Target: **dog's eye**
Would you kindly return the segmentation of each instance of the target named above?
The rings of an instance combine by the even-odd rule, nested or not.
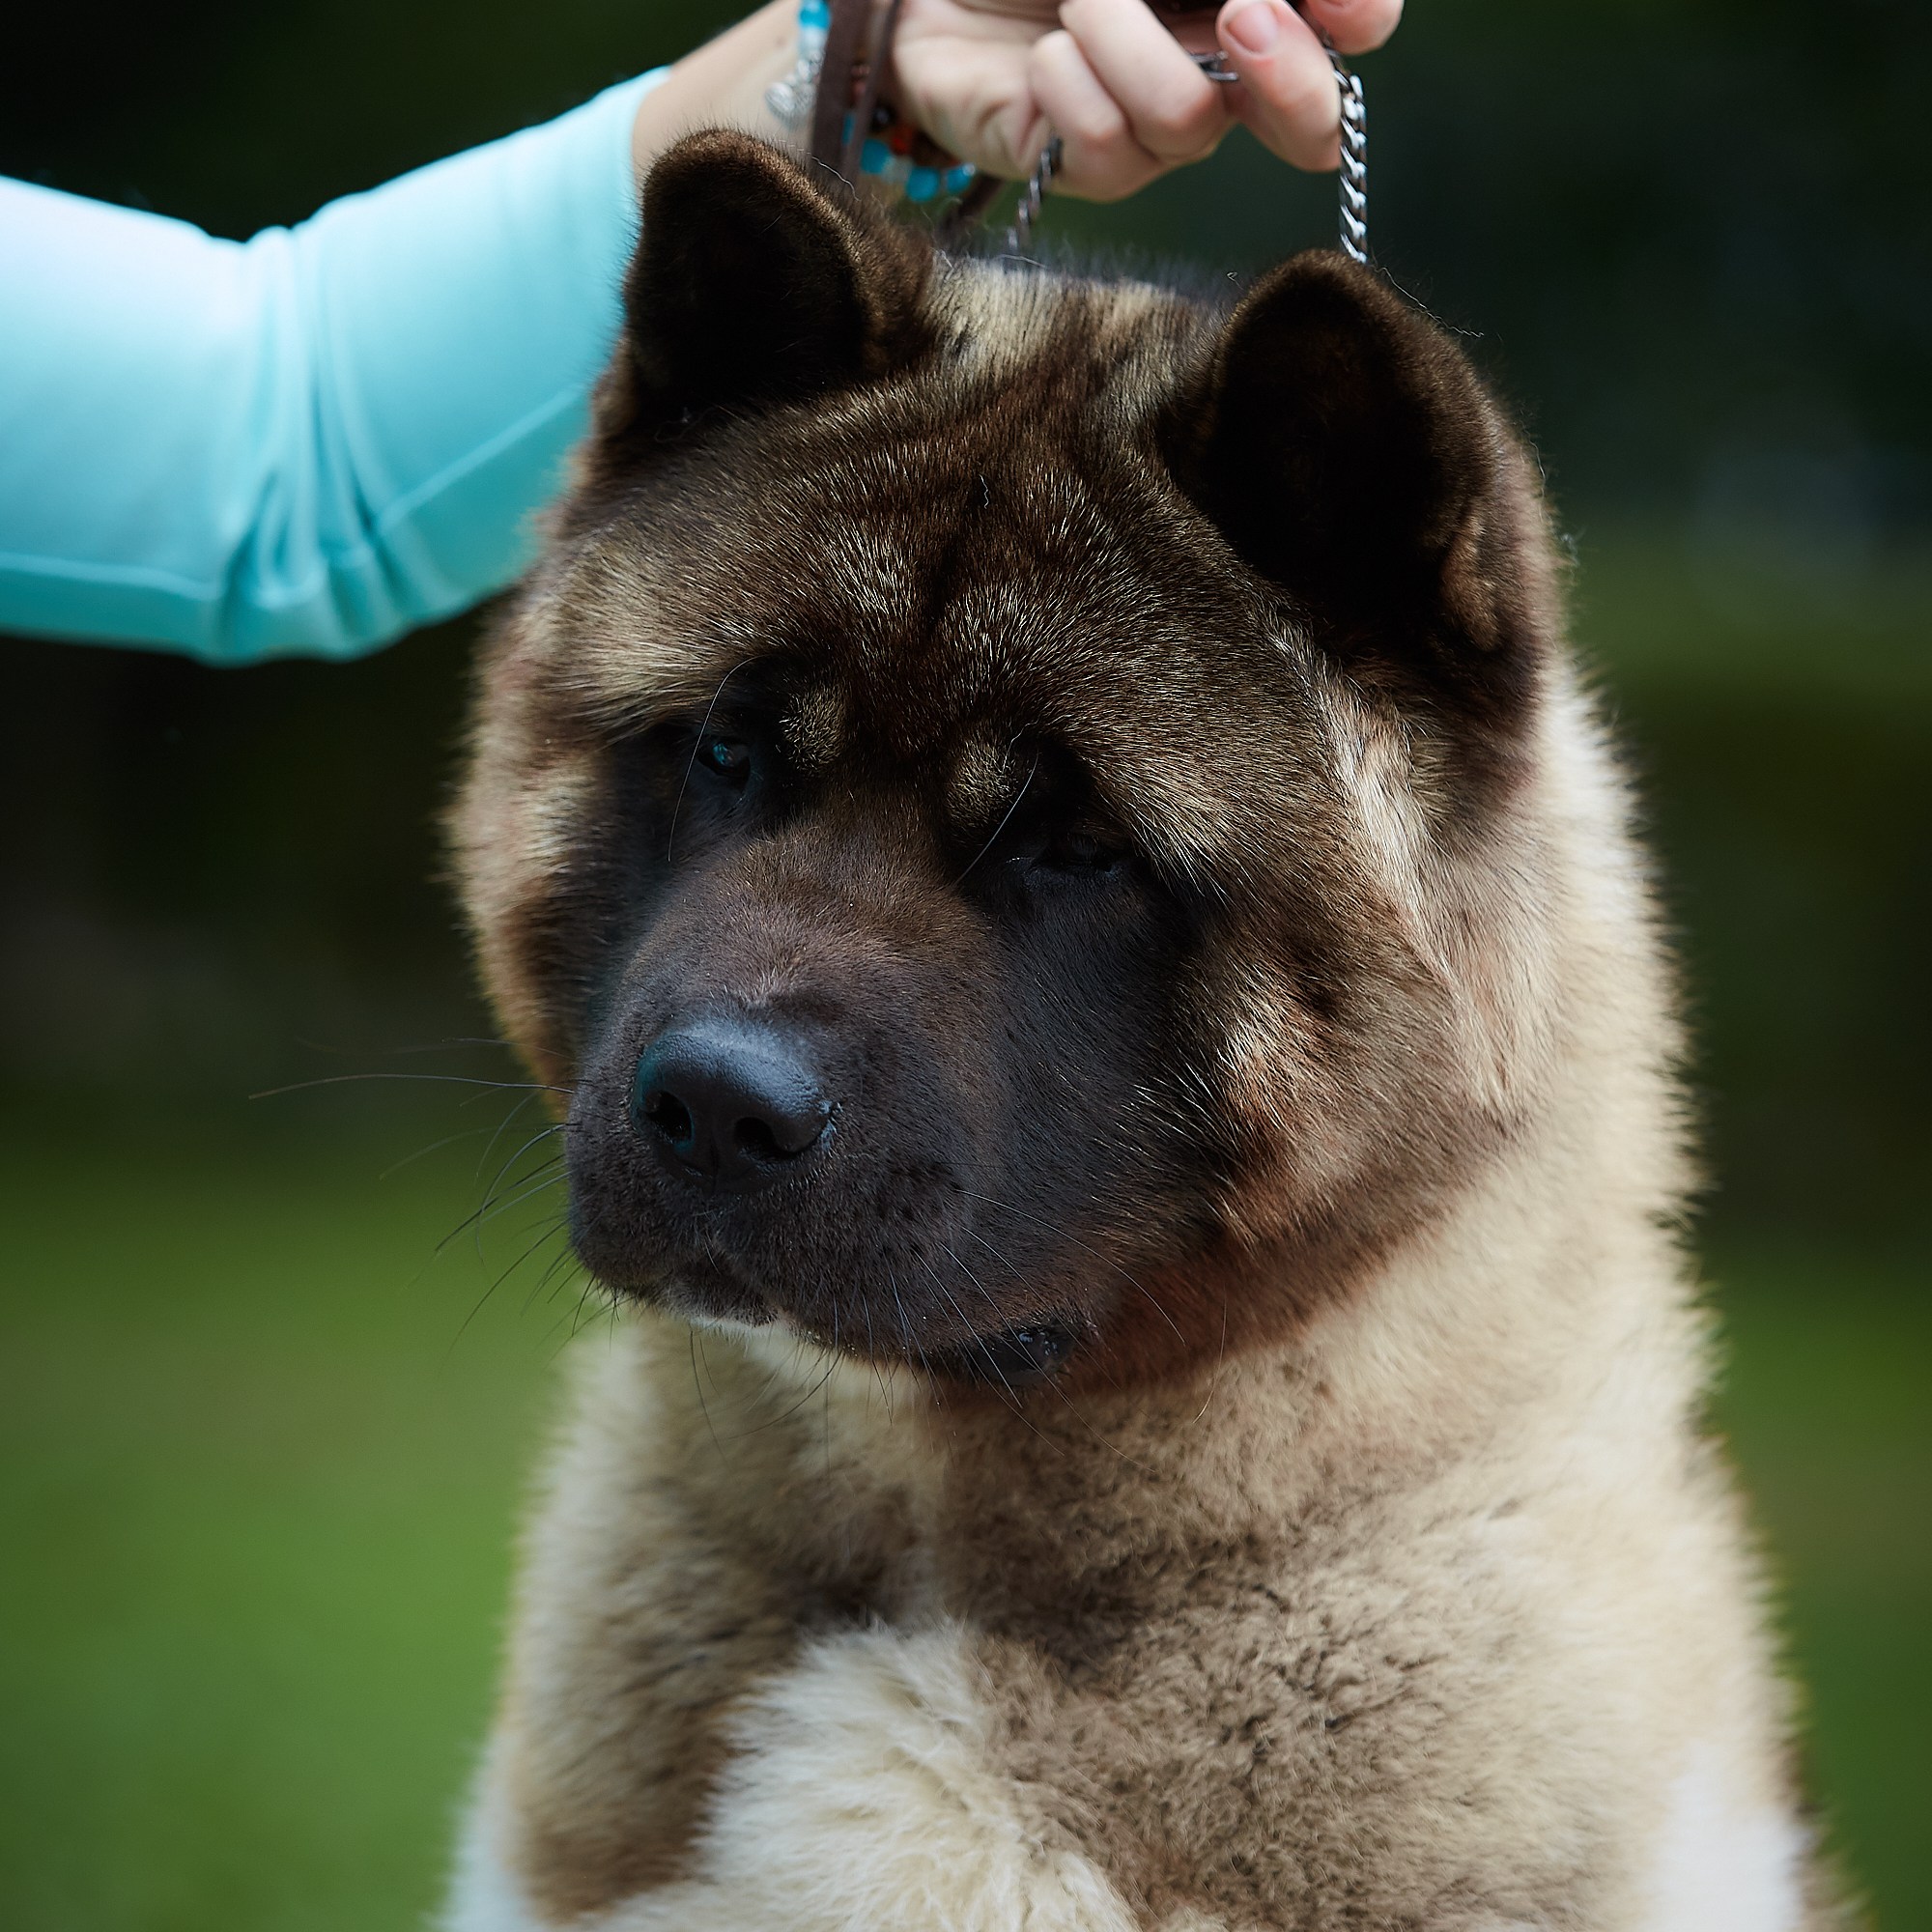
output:
[[[750,748],[744,742],[717,734],[708,734],[700,740],[697,753],[697,765],[735,787],[742,787],[750,776],[752,760]]]
[[[1120,845],[1088,829],[1072,829],[1057,834],[1040,848],[1033,863],[1050,871],[1079,876],[1097,876],[1113,871],[1124,862],[1125,852]]]

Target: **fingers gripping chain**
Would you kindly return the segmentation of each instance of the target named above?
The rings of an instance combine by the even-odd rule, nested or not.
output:
[[[781,124],[798,130],[810,124],[812,157],[852,180],[862,171],[891,175],[891,161],[881,141],[868,139],[900,1],[891,0],[880,22],[870,23],[871,0],[801,0],[798,56],[793,70],[767,91],[766,101]],[[1338,88],[1340,114],[1338,246],[1357,264],[1368,264],[1367,128],[1362,81],[1345,64],[1324,30],[1317,27]],[[902,189],[914,200],[928,199],[940,187],[961,197],[940,232],[956,237],[983,213],[1000,185],[968,166],[909,168]],[[1021,190],[1003,242],[1006,255],[1022,255],[1030,247],[1048,193],[1064,162],[1064,141],[1050,134]],[[1206,80],[1232,85],[1240,79],[1221,51],[1190,53]],[[1158,12],[1187,12],[1194,0],[1150,0]]]
[[[1336,80],[1340,102],[1340,159],[1338,183],[1338,245],[1350,259],[1365,266],[1368,262],[1367,133],[1365,98],[1360,77],[1347,67],[1325,33],[1318,28]],[[1051,185],[1062,164],[1064,146],[1056,135],[1049,139],[1023,188],[1005,239],[1004,253],[1022,255],[1030,244]],[[1206,79],[1220,84],[1233,84],[1240,79],[1221,51],[1190,55]]]

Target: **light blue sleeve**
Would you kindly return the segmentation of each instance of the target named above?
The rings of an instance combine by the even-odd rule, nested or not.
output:
[[[283,655],[351,656],[468,606],[512,580],[531,554],[530,516],[553,493],[619,323],[619,286],[638,219],[629,133],[639,96],[661,73],[615,87],[567,116],[334,203],[293,230],[269,229],[244,244],[215,240],[185,224],[0,179],[0,629],[174,647],[221,664]]]

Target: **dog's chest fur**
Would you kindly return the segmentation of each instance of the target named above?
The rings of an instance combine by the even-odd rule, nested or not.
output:
[[[747,142],[716,135],[680,149],[653,180],[629,324],[572,497],[487,663],[458,841],[484,969],[507,1028],[568,1102],[575,1241],[627,1311],[592,1349],[526,1544],[505,1693],[449,1908],[450,1932],[1814,1932],[1834,1922],[1787,1787],[1785,1711],[1734,1493],[1699,1421],[1706,1342],[1671,1229],[1685,1195],[1670,999],[1620,781],[1565,653],[1531,469],[1458,354],[1368,277],[1304,259],[1224,316],[1158,292],[955,267]],[[826,1091],[797,1149],[700,1155],[691,1114],[645,1076],[692,1038],[744,1040]]]
[[[771,1377],[774,1359],[709,1339],[695,1380],[687,1339],[646,1324],[592,1366],[532,1551],[517,1657],[460,1927],[484,1932],[490,1891],[518,1901],[504,1926],[711,1927],[1233,1928],[1381,1926],[1799,1927],[1803,1847],[1764,1760],[1773,1731],[1719,1481],[1685,1508],[1681,1477],[1607,1442],[1579,1469],[1576,1430],[1538,1416],[1448,1469],[1421,1442],[1335,1485],[1332,1407],[1376,1402],[1378,1391],[1302,1388],[1292,1441],[1281,1440],[1280,1365],[1231,1372],[1190,1395],[1195,1439],[1176,1458],[1168,1417],[1090,1413],[1011,1459],[847,1369]],[[1687,1566],[1704,1573],[1703,1619],[1675,1616]],[[1060,1492],[1066,1514],[1041,1518],[1037,1492]]]

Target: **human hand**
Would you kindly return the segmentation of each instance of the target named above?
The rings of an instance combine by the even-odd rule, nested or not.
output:
[[[1310,22],[1282,0],[1226,0],[1217,15],[1206,10],[1166,22],[1138,0],[902,0],[887,91],[894,104],[942,147],[998,177],[1024,179],[1052,135],[1064,142],[1054,190],[1101,201],[1124,197],[1171,169],[1208,156],[1236,123],[1247,126],[1274,154],[1303,169],[1332,169],[1339,155],[1339,100],[1328,56]],[[1345,54],[1380,46],[1399,22],[1403,0],[1308,0],[1309,13]],[[1219,48],[1239,79],[1234,85],[1208,80],[1187,55]]]
[[[886,97],[942,147],[997,177],[1023,179],[1056,133],[1065,144],[1055,190],[1099,200],[1122,198],[1172,168],[1206,157],[1238,121],[1282,157],[1304,169],[1333,168],[1338,156],[1339,100],[1327,56],[1310,23],[1282,0],[1225,0],[1217,16],[1206,9],[1167,23],[1136,0],[902,0]],[[763,99],[769,84],[789,71],[797,54],[796,0],[769,0],[760,10],[676,64],[666,82],[642,98],[634,127],[632,152],[639,181],[669,142],[697,128],[729,124],[782,141],[798,138],[773,118]],[[1385,42],[1400,19],[1403,0],[1306,0],[1310,13],[1344,53],[1363,52]],[[1232,85],[1206,80],[1187,53],[1219,48],[1240,80]]]

